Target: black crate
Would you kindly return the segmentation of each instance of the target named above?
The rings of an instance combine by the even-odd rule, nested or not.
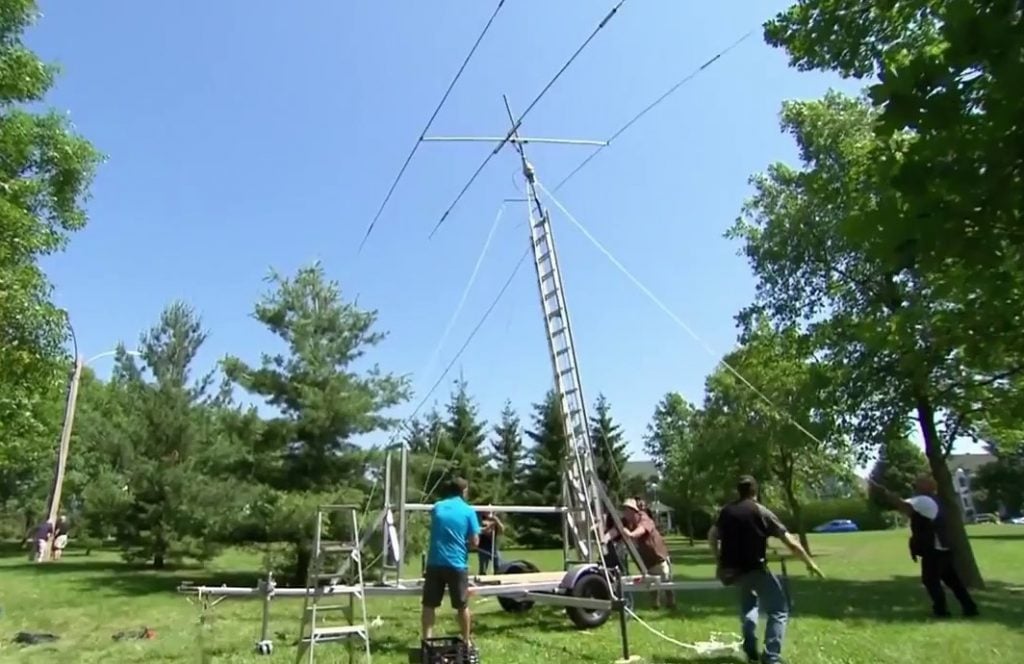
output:
[[[420,664],[479,664],[480,660],[478,653],[475,647],[464,642],[461,637],[437,637],[421,641],[421,651]]]

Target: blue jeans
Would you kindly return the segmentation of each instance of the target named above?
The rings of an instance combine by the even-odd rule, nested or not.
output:
[[[747,573],[737,579],[736,584],[740,594],[743,647],[744,652],[752,659],[758,656],[757,633],[759,609],[767,615],[767,621],[764,638],[764,652],[760,660],[766,664],[774,664],[781,661],[781,653],[788,616],[788,600],[778,577],[766,570],[760,570]]]

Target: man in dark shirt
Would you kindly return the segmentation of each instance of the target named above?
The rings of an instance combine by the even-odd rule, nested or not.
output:
[[[904,500],[877,483],[871,482],[886,498],[892,506],[910,519],[911,532],[910,549],[912,560],[921,560],[921,580],[931,598],[934,617],[944,618],[950,616],[943,584],[952,591],[960,604],[963,613],[967,618],[979,615],[978,607],[960,578],[955,565],[948,537],[944,515],[937,496],[935,480],[929,475],[922,475],[915,480],[916,495]]]
[[[478,551],[479,575],[487,575],[489,565],[493,562],[493,570],[497,575],[502,564],[498,548],[499,537],[504,531],[504,525],[494,512],[486,512],[481,520],[481,530],[479,538]]]
[[[751,662],[759,661],[757,638],[758,610],[763,609],[767,615],[763,652],[759,659],[764,664],[775,664],[781,661],[781,653],[790,604],[780,581],[767,567],[767,539],[772,536],[778,539],[803,560],[812,575],[821,577],[822,573],[795,537],[790,534],[776,516],[757,501],[758,485],[754,477],[742,476],[737,485],[738,499],[722,508],[709,534],[709,542],[717,562],[719,579],[726,585],[736,585],[739,591],[744,653]]]

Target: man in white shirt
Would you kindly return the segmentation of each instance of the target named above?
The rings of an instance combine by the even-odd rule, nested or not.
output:
[[[951,615],[948,609],[943,584],[951,590],[960,604],[966,617],[978,616],[978,607],[962,582],[957,572],[948,538],[946,523],[941,506],[936,494],[936,483],[930,475],[922,475],[915,482],[916,495],[904,500],[876,484],[894,507],[910,518],[911,533],[910,544],[911,557],[916,562],[920,557],[921,565],[921,580],[932,601],[933,614],[937,617],[947,617]]]

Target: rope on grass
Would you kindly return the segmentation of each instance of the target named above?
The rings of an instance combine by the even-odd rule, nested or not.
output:
[[[698,641],[691,643],[685,643],[668,636],[642,620],[636,613],[627,607],[626,612],[642,626],[656,636],[679,647],[692,651],[701,657],[716,656],[729,656],[740,652],[742,639],[734,633],[726,633],[712,632],[709,641]],[[718,638],[725,636],[729,637],[730,641],[723,641]]]

